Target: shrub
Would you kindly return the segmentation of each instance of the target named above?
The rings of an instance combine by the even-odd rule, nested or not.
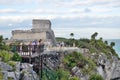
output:
[[[68,80],[80,80],[78,77],[74,76],[75,77],[72,77]]]
[[[90,40],[86,38],[82,38],[78,41],[86,42],[84,43],[89,43],[90,41]]]
[[[8,76],[8,80],[15,80],[13,78],[9,77]]]
[[[58,69],[56,72],[58,76],[58,80],[68,80],[70,74],[69,71],[67,71],[63,69]]]
[[[11,54],[7,51],[3,50],[1,51],[0,52],[0,56],[2,59],[2,61],[7,62],[11,59],[12,55],[13,54]]]
[[[10,66],[14,67],[16,64],[14,61],[11,61],[7,62]]]
[[[65,55],[65,57],[63,61],[65,65],[64,65],[66,68],[71,70],[74,66],[79,66],[77,67],[82,68],[83,73],[86,74],[90,74],[96,67],[95,63],[93,63],[95,62],[91,60],[91,59],[84,56],[80,53],[76,52],[75,52]]]
[[[102,76],[98,74],[92,74],[89,78],[89,80],[104,80]]]
[[[4,76],[0,71],[0,80],[3,80],[3,76]]]
[[[17,61],[21,61],[22,59],[18,53],[16,52],[14,52],[14,54],[12,58],[12,60]]]

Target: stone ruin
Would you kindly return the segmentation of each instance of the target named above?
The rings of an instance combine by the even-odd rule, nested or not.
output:
[[[39,41],[41,39],[45,42],[52,46],[55,46],[56,44],[54,33],[52,29],[51,28],[51,24],[50,20],[43,20],[37,19],[33,19],[32,24],[32,29],[30,30],[14,30],[12,31],[12,35],[11,39],[6,42],[8,44],[12,43],[17,41],[22,42],[25,44],[31,43],[29,42],[35,40]]]

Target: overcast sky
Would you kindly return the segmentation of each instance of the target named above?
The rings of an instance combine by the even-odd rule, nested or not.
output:
[[[120,39],[120,0],[0,0],[0,35],[2,35],[9,38],[11,37],[11,31],[13,30],[20,29],[24,30],[31,29],[32,27],[32,19],[47,19],[51,20],[52,24],[52,29],[54,30],[56,38],[57,37],[65,37],[69,38],[70,36],[68,35],[72,32],[75,36],[74,37],[79,39],[80,38],[90,38],[91,34],[95,33],[93,32],[97,32],[99,33],[98,37],[102,37],[105,39]]]

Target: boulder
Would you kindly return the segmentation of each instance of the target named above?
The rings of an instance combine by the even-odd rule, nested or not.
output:
[[[36,72],[31,69],[23,69],[21,72],[21,80],[37,80],[38,79],[37,76]]]
[[[79,67],[76,66],[72,68],[72,71],[74,75],[79,77],[80,78],[83,76],[81,71],[80,71]]]
[[[19,80],[20,73],[18,72],[8,72],[8,76],[6,77],[11,78],[14,80]]]
[[[9,65],[9,64],[2,62],[0,62],[0,69],[3,71],[12,71],[13,70],[12,66]]]

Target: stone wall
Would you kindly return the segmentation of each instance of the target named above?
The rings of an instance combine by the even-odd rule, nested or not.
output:
[[[12,36],[10,40],[6,42],[10,43],[11,40],[11,42],[18,41],[24,41],[22,42],[27,43],[31,41],[36,40],[42,39],[44,41],[50,41],[51,45],[56,45],[56,42],[53,30],[51,30],[51,22],[48,20],[44,20],[34,19],[32,23],[32,29],[30,30],[13,30],[12,32]]]
[[[36,40],[34,39],[38,40],[41,39],[45,40],[46,38],[46,32],[34,32],[36,33],[30,32],[22,32],[24,33],[17,32],[19,33],[15,33],[12,37],[13,40]]]
[[[50,31],[51,27],[51,22],[48,20],[44,20],[34,19],[32,23],[33,25],[32,24],[33,29],[44,29],[48,30],[49,29]]]

